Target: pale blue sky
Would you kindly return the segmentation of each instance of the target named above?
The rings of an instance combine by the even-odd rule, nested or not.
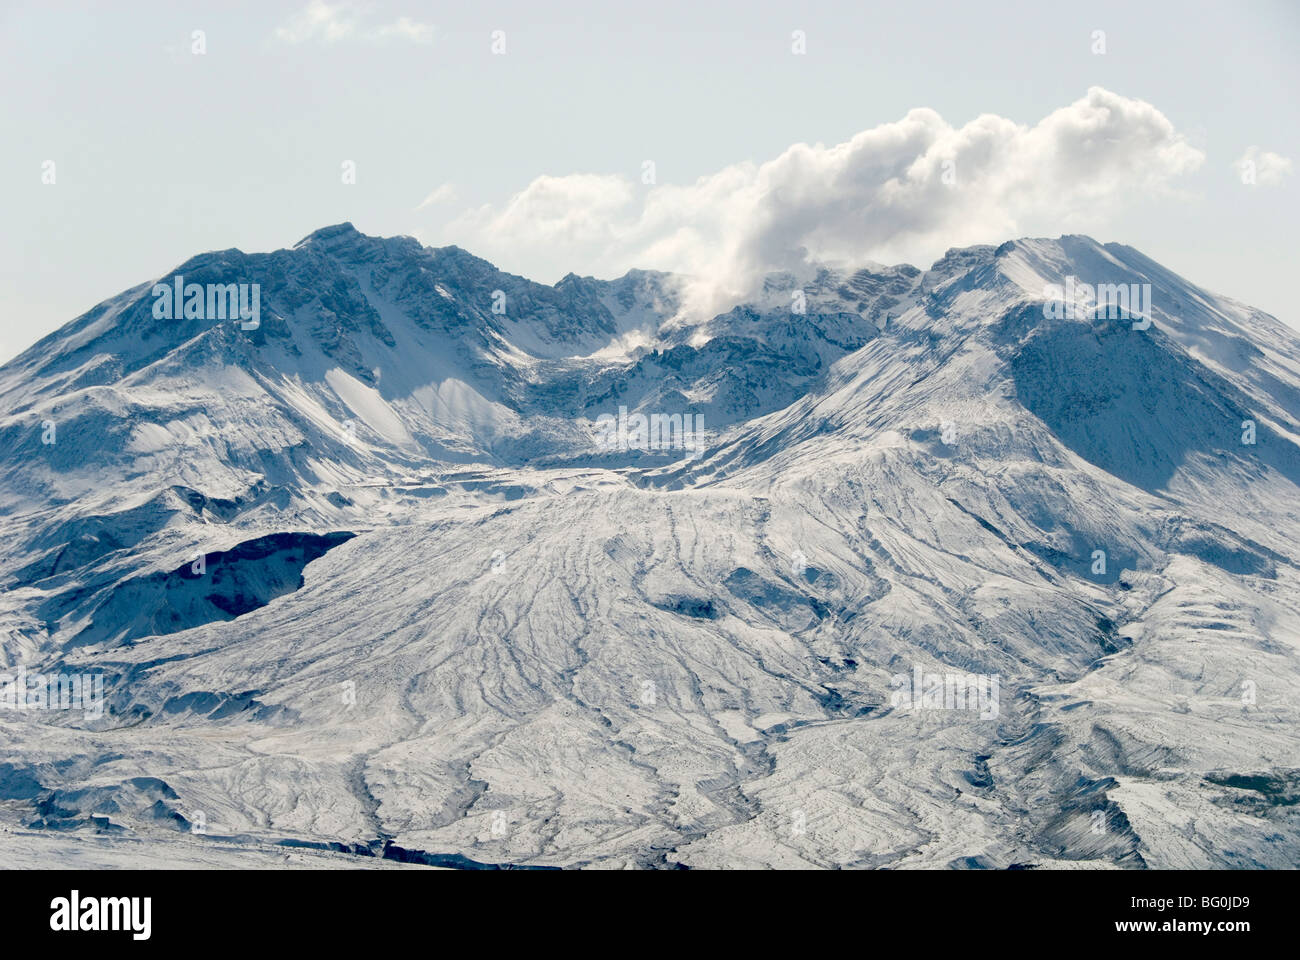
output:
[[[709,216],[724,236],[747,208],[744,191],[721,199],[697,189],[643,217],[642,164],[654,160],[660,199],[702,177],[772,162],[796,142],[833,146],[924,106],[957,130],[986,113],[1031,128],[1100,87],[1122,99],[1147,102],[1171,127],[1179,155],[1156,162],[1130,157],[1076,195],[1061,164],[1037,182],[1039,161],[1059,143],[1047,134],[1013,150],[1017,171],[983,170],[996,196],[918,228],[915,209],[901,216],[913,239],[891,244],[892,220],[857,211],[875,225],[861,252],[929,250],[937,243],[1001,242],[1008,221],[1019,235],[1080,232],[1132,244],[1193,281],[1300,323],[1290,295],[1299,250],[1296,172],[1277,171],[1246,187],[1232,165],[1251,147],[1300,162],[1299,3],[678,3],[374,3],[317,7],[317,20],[304,19],[305,2],[0,2],[0,197],[5,221],[0,259],[0,358],[5,359],[114,292],[164,274],[193,253],[232,246],[252,251],[288,246],[319,226],[347,219],[369,234],[411,233],[430,243],[455,242],[510,269],[550,283],[569,270],[604,275],[642,258],[694,264],[691,244],[663,248],[676,210],[689,208],[706,242]],[[531,229],[536,205],[510,202],[543,175],[563,178],[548,196],[583,207],[575,222]],[[844,253],[852,223],[834,225],[832,247]],[[357,183],[341,183],[342,161],[357,162]],[[806,32],[807,54],[791,53],[793,30]],[[505,31],[506,54],[492,54],[492,30]],[[1094,30],[1105,30],[1106,54],[1091,53]],[[205,31],[206,54],[190,52],[195,29]],[[46,160],[55,161],[56,183],[41,183]],[[618,242],[603,242],[608,219]],[[784,166],[780,189],[793,192]]]

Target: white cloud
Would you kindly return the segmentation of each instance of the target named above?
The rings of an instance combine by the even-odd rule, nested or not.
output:
[[[632,233],[642,233],[637,223],[636,193],[630,180],[618,175],[575,174],[564,176],[540,176],[512,198],[501,209],[488,205],[466,212],[456,223],[489,244],[512,243],[507,239],[514,233],[519,244],[545,248],[558,244],[578,249],[630,243],[637,246]]]
[[[425,199],[414,209],[419,210],[432,205],[454,201],[459,193],[452,183],[443,183],[428,194]]]
[[[420,44],[432,44],[434,37],[434,29],[432,25],[416,22],[404,16],[392,23],[379,26],[371,30],[368,35],[371,38],[380,41],[391,39],[400,39]]]
[[[1293,164],[1291,159],[1269,151],[1264,151],[1252,144],[1233,165],[1243,183],[1250,185],[1275,186],[1280,185],[1285,177],[1292,173]]]
[[[274,31],[277,38],[291,44],[299,44],[315,40],[329,44],[343,39],[354,33],[357,17],[350,4],[342,3],[332,5],[319,0],[314,0],[292,16],[286,25]]]
[[[275,38],[290,44],[301,44],[315,42],[330,45],[351,37],[377,42],[396,39],[422,44],[433,43],[434,26],[413,21],[405,15],[390,23],[369,27],[362,26],[369,12],[346,0],[332,4],[319,0],[312,1],[292,16],[286,24],[276,29]]]
[[[769,270],[796,270],[808,260],[911,262],[925,266],[949,247],[1004,240],[1031,226],[1062,231],[1093,228],[1126,199],[1168,188],[1173,180],[1200,167],[1204,158],[1154,106],[1095,87],[1082,98],[1030,126],[985,114],[957,129],[924,107],[832,146],[796,144],[765,164],[738,163],[688,184],[645,187],[633,176],[584,174],[539,177],[505,203],[468,210],[445,225],[436,242],[454,242],[509,269],[548,279],[570,270],[614,277],[635,266],[688,273],[705,280],[712,302],[742,296]]]

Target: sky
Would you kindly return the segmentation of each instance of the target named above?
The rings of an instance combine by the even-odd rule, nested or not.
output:
[[[512,271],[550,284],[569,272],[613,278],[634,266],[692,272],[737,295],[763,273],[812,259],[928,265],[950,247],[1072,232],[1130,244],[1199,285],[1255,305],[1300,328],[1291,292],[1297,265],[1300,5],[1293,2],[871,3],[674,2],[635,3],[172,2],[87,3],[0,1],[0,361],[125,288],[163,276],[192,255],[214,249],[271,250],[289,246],[319,227],[348,219],[367,234],[415,236],[429,245],[456,244]]]

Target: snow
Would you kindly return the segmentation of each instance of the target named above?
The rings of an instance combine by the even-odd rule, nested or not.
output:
[[[357,851],[398,847],[489,863],[605,867],[1297,866],[1300,856],[1300,594],[1300,341],[1270,317],[1195,287],[1130,248],[1074,236],[952,251],[926,274],[899,267],[809,273],[807,315],[791,318],[784,276],[759,301],[692,325],[679,316],[674,278],[651,274],[535,285],[457,250],[364,236],[341,224],[277,254],[249,257],[269,318],[253,337],[234,324],[155,326],[139,286],[0,370],[3,664],[105,673],[110,709],[97,721],[59,711],[0,711],[0,839],[12,864],[397,866]],[[594,450],[585,423],[624,404],[634,411],[703,414],[712,442],[699,460]],[[1043,317],[1043,286],[1065,278],[1153,284],[1153,328]],[[999,677],[999,715],[893,707],[891,678],[914,670]],[[244,544],[238,569],[174,583],[170,573]],[[536,312],[494,316],[489,294],[498,288]],[[300,548],[332,532],[331,547],[311,561]],[[1239,441],[1247,414],[1259,425],[1256,445]],[[346,851],[277,847],[282,840],[346,847]],[[57,421],[58,442],[41,443],[42,419]]]
[[[401,446],[413,444],[413,440],[400,418],[385,401],[378,391],[361,383],[341,369],[333,368],[325,373],[325,380],[352,413],[363,421],[390,444]]]

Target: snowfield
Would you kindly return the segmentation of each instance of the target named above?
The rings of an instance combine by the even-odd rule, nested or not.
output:
[[[1300,337],[1272,317],[1194,286],[1129,247],[1072,236],[953,250],[925,272],[904,265],[773,277],[753,301],[703,320],[680,314],[677,277],[639,271],[612,282],[569,276],[550,288],[505,273],[461,250],[366,236],[342,223],[274,253],[208,252],[176,267],[190,282],[260,283],[262,323],[153,318],[150,281],[96,307],[0,369],[0,672],[104,675],[104,712],[0,706],[0,851],[14,866],[345,866],[1087,868],[1300,867]],[[1122,317],[1049,318],[1043,291],[1068,279],[1151,285],[1150,329]],[[602,445],[595,423],[623,406],[639,414],[700,415],[710,432],[705,453]],[[938,699],[899,703],[899,680],[916,672],[997,679],[994,716]]]

